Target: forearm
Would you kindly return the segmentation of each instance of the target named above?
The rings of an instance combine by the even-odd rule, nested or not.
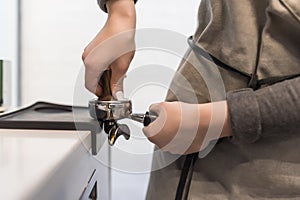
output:
[[[134,1],[132,0],[110,0],[106,2],[106,5],[108,13],[109,16],[114,15],[120,17],[124,17],[130,19],[135,18],[135,8]]]
[[[106,22],[104,26],[92,41],[86,47],[82,56],[82,59],[85,60],[86,56],[97,46],[102,42],[106,40],[123,32],[127,32],[118,38],[120,39],[122,36],[123,40],[129,43],[133,43],[134,37],[134,31],[136,24],[136,17],[135,6],[133,0],[107,0],[108,17]]]
[[[121,0],[97,0],[99,6],[104,12],[108,12],[108,5],[107,5],[109,1],[123,1]],[[138,1],[136,0],[124,0],[127,1],[133,1],[135,3]]]
[[[233,136],[233,138],[236,142],[249,143],[254,142],[261,137],[268,137],[280,134],[293,133],[298,130],[300,130],[300,78],[286,81],[255,91],[249,88],[230,92],[229,91],[227,101],[215,102],[204,104],[199,104],[199,110],[202,116],[199,123],[200,131],[207,131],[209,126],[216,128],[222,127],[216,135],[208,136],[211,139],[216,139],[224,137]]]
[[[262,137],[270,137],[275,135],[290,134],[297,133],[300,129],[300,78],[296,78],[294,79],[278,83],[271,86],[260,89],[256,91],[252,91],[251,89],[246,89],[238,91],[230,92],[227,99],[228,102],[229,112],[232,128],[233,137],[236,142],[249,143],[254,142]]]
[[[207,139],[210,140],[226,137],[232,136],[232,132],[231,123],[229,115],[228,106],[226,101],[218,101],[220,102],[215,102],[203,104],[199,104],[198,108],[199,108],[200,115],[199,126],[199,133],[197,134],[203,135],[203,133],[207,133],[208,128],[211,127],[213,131],[210,132],[211,135],[205,135],[209,138]]]
[[[103,30],[108,30],[121,33],[121,32],[125,31],[129,31],[135,29],[136,25],[136,15],[135,6],[133,0],[109,0],[108,2],[107,0],[108,18],[105,25],[106,26],[113,27],[118,30],[105,29]]]

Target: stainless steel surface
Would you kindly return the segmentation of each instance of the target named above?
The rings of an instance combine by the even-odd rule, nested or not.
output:
[[[130,118],[131,119],[138,122],[143,123],[144,122],[145,114],[132,114],[129,116]]]
[[[142,123],[146,127],[158,117],[153,113],[146,112],[145,114],[136,113],[132,113],[132,104],[130,100],[110,101],[105,101],[94,99],[89,102],[90,114],[93,118],[99,121],[103,122],[104,131],[108,134],[108,140],[110,145],[114,145],[114,144],[119,136],[123,135],[127,141],[130,137],[130,131],[127,125],[117,123],[118,120],[126,118]]]
[[[89,102],[90,106],[91,106],[97,109],[106,113],[105,117],[99,119],[104,121],[107,120],[118,120],[126,118],[132,113],[132,104],[130,100],[110,101],[103,101],[95,99]]]

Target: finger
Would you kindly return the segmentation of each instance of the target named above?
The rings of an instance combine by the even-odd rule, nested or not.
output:
[[[119,82],[120,77],[122,77],[126,72],[128,68],[129,64],[133,57],[134,43],[130,40],[129,42],[127,35],[132,35],[133,31],[130,31],[120,34],[115,37],[107,38],[103,41],[100,40],[98,36],[85,50],[83,57],[86,70],[85,79],[85,84],[87,89],[93,93],[96,93],[98,80],[103,71],[106,70],[109,65],[115,60],[118,62],[120,62],[117,67],[111,67],[112,69],[115,68],[114,71],[113,79],[110,86],[117,86],[115,90],[114,89],[114,94],[119,90],[123,91],[123,85],[122,81]],[[122,58],[116,60],[115,58]],[[116,46],[121,48],[115,48]],[[130,52],[127,55],[126,52]]]
[[[103,91],[102,87],[100,84],[99,86],[97,81],[94,82],[96,82],[96,86],[95,83],[91,82],[91,79],[87,78],[89,79],[86,78],[86,84],[85,82],[86,86],[85,84],[86,89],[87,89],[92,93],[98,96],[99,98],[102,95]]]
[[[156,135],[158,134],[155,132],[154,133],[154,128],[152,128],[156,125],[152,125],[155,123],[153,122],[152,124],[148,125],[148,126],[143,128],[142,130],[144,134],[148,139]],[[152,142],[154,141],[149,140]]]
[[[115,94],[116,97],[114,97],[118,100],[122,100],[125,99],[123,91],[117,91]]]
[[[166,114],[159,104],[155,104],[151,105],[152,110],[150,109],[151,112],[155,112],[158,116],[155,120],[146,127],[143,128],[143,131],[146,136],[151,140],[150,138],[154,139],[153,138],[154,136],[159,135],[162,131],[166,122]]]
[[[94,73],[90,70],[87,67],[85,70],[85,85],[86,89],[95,94],[100,95],[102,92],[102,90],[100,86],[98,85],[99,73]]]
[[[119,94],[123,94],[123,84],[125,76],[126,71],[123,71],[116,69],[116,67],[112,65],[111,67],[112,71],[110,86],[111,85],[112,94],[114,98],[118,99],[117,93]],[[120,99],[120,96],[119,97]]]
[[[87,46],[86,46],[82,55],[82,60],[86,60],[85,59],[90,52],[98,45],[107,38],[105,38],[106,35],[104,30],[102,28]]]
[[[102,95],[103,91],[102,87],[98,85],[96,89],[96,92],[94,94],[99,97]]]
[[[98,59],[96,55],[90,55],[93,53],[91,53],[84,59],[85,75],[85,87],[91,92],[97,95],[98,96],[102,94],[102,89],[99,85],[99,76],[100,78],[102,74],[105,69],[105,68],[99,61],[98,63]],[[98,67],[101,66],[103,67]]]
[[[149,140],[150,141],[155,144],[159,146],[162,141],[161,140],[161,136],[163,132],[163,126],[161,122],[157,121],[156,121],[157,119],[153,122],[148,126],[143,128],[142,130],[144,134]]]
[[[155,125],[155,123],[157,123],[159,119],[160,107],[159,103],[154,103],[156,104],[151,104],[149,108],[149,111],[153,113],[157,114],[158,118],[157,116],[156,120],[151,123],[147,126],[143,128],[143,130],[144,134],[148,137],[150,137],[150,135],[154,135],[151,133],[153,132],[153,128]]]
[[[110,83],[111,77],[111,70],[105,70],[102,75],[100,79],[99,80],[98,84],[101,86],[102,90],[101,96],[99,98],[103,100],[110,100],[112,99],[112,95]]]
[[[149,108],[149,111],[158,115],[159,116],[161,112],[162,108],[161,104],[159,103],[154,103],[156,104],[151,104]]]
[[[123,97],[123,89],[124,75],[120,77],[120,76],[113,75],[115,73],[112,73],[112,75],[111,84],[110,82],[112,94],[114,98],[118,99]]]

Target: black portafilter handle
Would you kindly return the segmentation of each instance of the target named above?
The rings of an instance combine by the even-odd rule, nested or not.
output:
[[[145,114],[137,113],[130,114],[129,118],[132,120],[142,123],[145,127],[147,126],[155,120],[158,116],[154,113],[150,112],[146,112]]]
[[[145,127],[147,126],[154,121],[155,121],[158,116],[154,113],[150,112],[147,111],[145,114],[143,124]]]

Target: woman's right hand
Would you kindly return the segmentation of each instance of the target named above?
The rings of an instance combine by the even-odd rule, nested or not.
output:
[[[117,91],[123,91],[123,80],[125,75],[134,56],[135,44],[134,40],[136,21],[135,5],[133,0],[108,0],[106,4],[108,12],[108,17],[104,26],[92,41],[87,45],[82,56],[85,66],[85,87],[91,92],[99,96],[101,96],[103,89],[98,83],[101,76],[104,71],[110,67],[112,75],[111,73],[110,87],[114,98]]]

